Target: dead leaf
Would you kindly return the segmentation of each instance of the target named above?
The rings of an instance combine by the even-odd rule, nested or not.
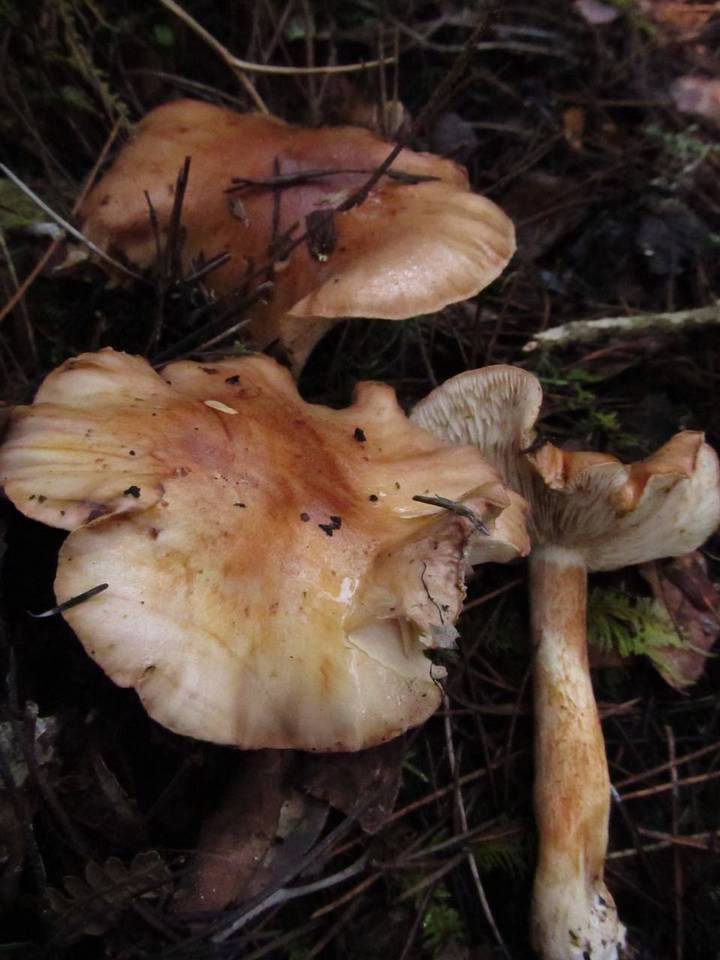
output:
[[[683,647],[669,647],[659,651],[661,659],[658,668],[664,680],[675,689],[682,689],[699,680],[704,671],[708,654],[720,633],[720,600],[715,586],[708,576],[706,560],[698,550],[685,556],[640,565],[640,572],[650,586],[656,600],[667,612],[683,641]]]
[[[53,911],[59,915],[58,923],[63,929],[65,937],[82,935],[101,936],[115,925],[124,911],[128,909],[136,898],[156,898],[169,892],[171,888],[171,873],[157,851],[151,850],[138,853],[128,865],[115,856],[101,863],[91,861],[86,864],[83,876],[68,876],[63,879],[64,891],[48,887],[48,900]]]
[[[576,184],[570,179],[541,172],[532,172],[518,178],[508,192],[501,197],[502,207],[516,224],[518,245],[518,257],[528,261],[533,261],[549,250],[557,241],[568,234],[582,221],[586,211],[587,194],[582,193],[576,189]],[[568,202],[576,196],[578,203]]]
[[[191,888],[180,895],[175,908],[180,912],[222,909],[230,903],[247,895],[248,886],[275,838],[280,811],[287,796],[286,779],[293,757],[292,751],[260,750],[242,755],[239,769],[215,808],[203,823],[191,872]]]
[[[216,807],[203,824],[190,874],[190,885],[178,898],[175,910],[184,913],[223,909],[231,903],[259,893],[305,855],[322,831],[327,817],[327,806],[303,795],[294,785],[297,769],[296,752],[287,750],[260,750],[242,755],[238,770]]]
[[[720,12],[720,3],[689,3],[685,0],[641,0],[639,10],[659,28],[661,39],[679,42],[697,39],[703,31],[711,18]]]
[[[358,815],[358,822],[367,833],[375,833],[386,822],[393,812],[401,781],[401,767],[405,752],[404,738],[400,737],[380,746],[354,753],[321,755],[317,754],[306,754],[301,782],[304,789],[314,796],[324,800],[340,811],[349,814],[360,799],[366,804]]]
[[[670,94],[676,108],[681,113],[699,116],[720,127],[720,79],[711,79],[694,76],[683,76],[676,79],[671,85]]]

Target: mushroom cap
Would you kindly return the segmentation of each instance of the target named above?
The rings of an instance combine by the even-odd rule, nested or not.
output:
[[[716,453],[704,440],[704,433],[682,430],[648,458],[628,466],[610,454],[564,451],[547,442],[534,452],[529,450],[535,438],[534,426],[543,399],[540,385],[534,376],[519,368],[499,365],[460,374],[439,387],[416,406],[410,418],[437,436],[457,443],[474,443],[510,487],[519,491],[529,504],[532,545],[554,545],[577,551],[591,571],[607,571],[661,557],[681,555],[698,547],[720,523],[720,471]]]
[[[388,386],[359,384],[354,405],[339,411],[302,401],[288,371],[269,358],[254,356],[214,364],[174,363],[157,375],[145,360],[106,350],[67,361],[44,381],[32,406],[18,409],[0,457],[0,479],[8,496],[26,515],[71,532],[61,551],[56,582],[57,601],[63,603],[102,583],[108,588],[63,613],[87,650],[118,685],[135,687],[151,716],[174,731],[202,739],[243,746],[353,751],[386,740],[427,718],[439,704],[438,671],[423,654],[424,648],[449,643],[462,600],[464,563],[472,555],[506,559],[528,549],[522,521],[510,518],[497,537],[480,537],[466,518],[411,499],[416,495],[440,495],[472,507],[492,529],[496,516],[519,510],[475,448],[454,449],[408,421]]]
[[[148,213],[147,192],[157,216],[161,235],[165,237],[174,199],[175,179],[187,155],[192,160],[181,214],[186,236],[182,250],[183,267],[226,251],[232,259],[208,275],[206,282],[220,297],[243,288],[248,273],[268,262],[276,200],[279,236],[296,224],[295,236],[304,231],[307,215],[332,210],[366,182],[370,174],[388,155],[393,145],[364,129],[352,127],[309,129],[292,126],[272,117],[238,113],[199,101],[185,100],[164,105],[150,112],[79,210],[81,231],[104,251],[119,253],[141,269],[150,267],[157,258],[156,240]],[[402,319],[433,311],[476,294],[499,275],[514,252],[513,224],[494,203],[469,191],[466,172],[452,161],[403,149],[391,171],[438,180],[409,184],[382,177],[363,203],[333,217],[335,237],[324,254],[303,243],[275,268],[274,285],[267,302],[249,307],[250,330],[259,347],[280,338],[298,370],[315,342],[340,317]],[[257,180],[321,170],[362,170],[357,173],[333,173],[279,190],[258,186],[228,194],[232,176]]]

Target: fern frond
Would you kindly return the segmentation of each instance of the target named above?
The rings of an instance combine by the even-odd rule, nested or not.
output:
[[[481,842],[473,847],[473,851],[478,868],[481,873],[488,873],[495,870],[499,870],[517,878],[527,873],[529,866],[529,853],[526,842],[522,836],[510,836],[508,837]]]
[[[679,634],[665,608],[650,598],[632,596],[616,590],[595,589],[590,591],[588,602],[588,643],[603,652],[616,652],[623,658],[638,655],[645,655],[658,664],[666,665],[662,654],[670,647],[681,648],[687,645]]]

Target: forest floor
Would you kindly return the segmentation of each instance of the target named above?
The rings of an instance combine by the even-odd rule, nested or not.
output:
[[[0,628],[0,957],[73,958],[426,958],[454,960],[531,957],[528,923],[536,844],[532,805],[532,710],[525,564],[485,565],[469,580],[458,653],[451,658],[445,708],[421,728],[368,753],[314,758],[288,752],[242,752],[176,736],[149,719],[133,691],[117,688],[90,659],[59,616],[35,620],[27,614],[53,608],[53,573],[63,534],[26,519],[0,500],[0,562],[4,568]],[[519,364],[539,377],[545,391],[541,433],[565,448],[609,451],[628,461],[645,457],[680,429],[700,429],[720,448],[718,301],[720,294],[720,17],[714,5],[638,0],[505,2],[487,11],[464,0],[227,0],[189,0],[185,9],[233,54],[251,63],[299,66],[397,58],[383,68],[320,76],[251,74],[260,100],[280,118],[315,126],[401,117],[408,146],[449,156],[467,166],[473,189],[496,201],[515,221],[519,250],[501,277],[473,300],[402,322],[352,320],[338,325],[318,344],[299,381],[304,398],[340,407],[348,403],[357,380],[385,380],[408,409],[438,383],[463,370],[496,363]],[[637,569],[592,577],[589,621],[594,677],[614,789],[606,876],[637,958],[703,960],[717,955],[720,941],[720,667],[711,647],[720,625],[716,591],[720,544],[712,539],[685,569],[658,564],[655,573],[678,589],[670,633]],[[162,102],[190,96],[242,110],[254,109],[246,83],[203,38],[162,4],[111,0],[0,1],[0,138],[3,163],[56,213],[71,221],[89,177],[98,177],[142,115]],[[142,353],[162,301],[165,313],[151,360],[191,334],[197,290],[108,284],[96,266],[55,274],[61,240],[48,239],[49,215],[0,177],[0,298],[0,399],[7,408],[30,401],[42,378],[66,358],[105,346]],[[178,907],[194,875],[199,838],[222,856],[245,862],[227,904],[189,914]],[[524,350],[540,332],[573,321],[608,317],[650,317],[636,329]],[[219,334],[243,319],[208,305],[203,321]],[[246,342],[243,330],[226,338],[214,356],[238,354]],[[676,328],[656,316],[691,311]],[[265,860],[261,890],[249,865]],[[358,794],[368,802],[361,817],[352,809]],[[285,848],[268,867],[268,851]]]

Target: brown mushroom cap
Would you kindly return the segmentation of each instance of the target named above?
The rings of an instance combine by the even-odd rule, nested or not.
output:
[[[308,129],[294,127],[272,117],[244,114],[189,99],[168,104],[150,112],[80,210],[80,230],[101,249],[121,254],[140,269],[150,267],[158,256],[145,193],[149,195],[163,235],[167,232],[177,174],[188,155],[192,161],[181,215],[187,234],[181,255],[187,272],[193,263],[227,251],[232,259],[209,275],[207,283],[220,297],[243,287],[248,272],[267,263],[273,234],[273,208],[277,199],[279,235],[296,225],[295,236],[304,230],[307,215],[333,209],[368,180],[369,175],[388,155],[392,145],[363,129],[351,127]],[[316,341],[340,317],[401,319],[435,311],[476,294],[499,275],[515,250],[512,224],[494,203],[469,191],[466,172],[451,161],[403,149],[391,171],[437,180],[406,184],[383,176],[363,203],[334,217],[335,237],[327,253],[313,252],[307,243],[295,248],[286,263],[278,264],[269,301],[250,307],[250,331],[260,348],[279,338],[290,352],[295,369],[299,369]],[[232,176],[265,181],[279,171],[283,176],[322,170],[362,170],[357,173],[332,173],[275,191],[268,187],[250,187],[229,195]]]
[[[299,396],[289,372],[267,357],[250,357],[209,365],[176,362],[157,375],[144,360],[107,350],[68,361],[45,380],[33,405],[18,410],[0,458],[0,478],[10,499],[27,515],[71,532],[61,552],[55,591],[61,603],[105,582],[108,588],[64,613],[91,656],[119,685],[136,687],[150,715],[175,731],[207,740],[250,747],[356,750],[386,740],[429,717],[439,703],[438,672],[424,656],[423,648],[448,644],[463,597],[463,573],[467,557],[505,559],[527,549],[521,522],[510,517],[499,537],[480,537],[468,519],[411,499],[417,494],[461,500],[493,527],[496,516],[519,510],[475,449],[450,448],[407,420],[389,387],[361,383],[353,406],[340,411],[306,403]]]

